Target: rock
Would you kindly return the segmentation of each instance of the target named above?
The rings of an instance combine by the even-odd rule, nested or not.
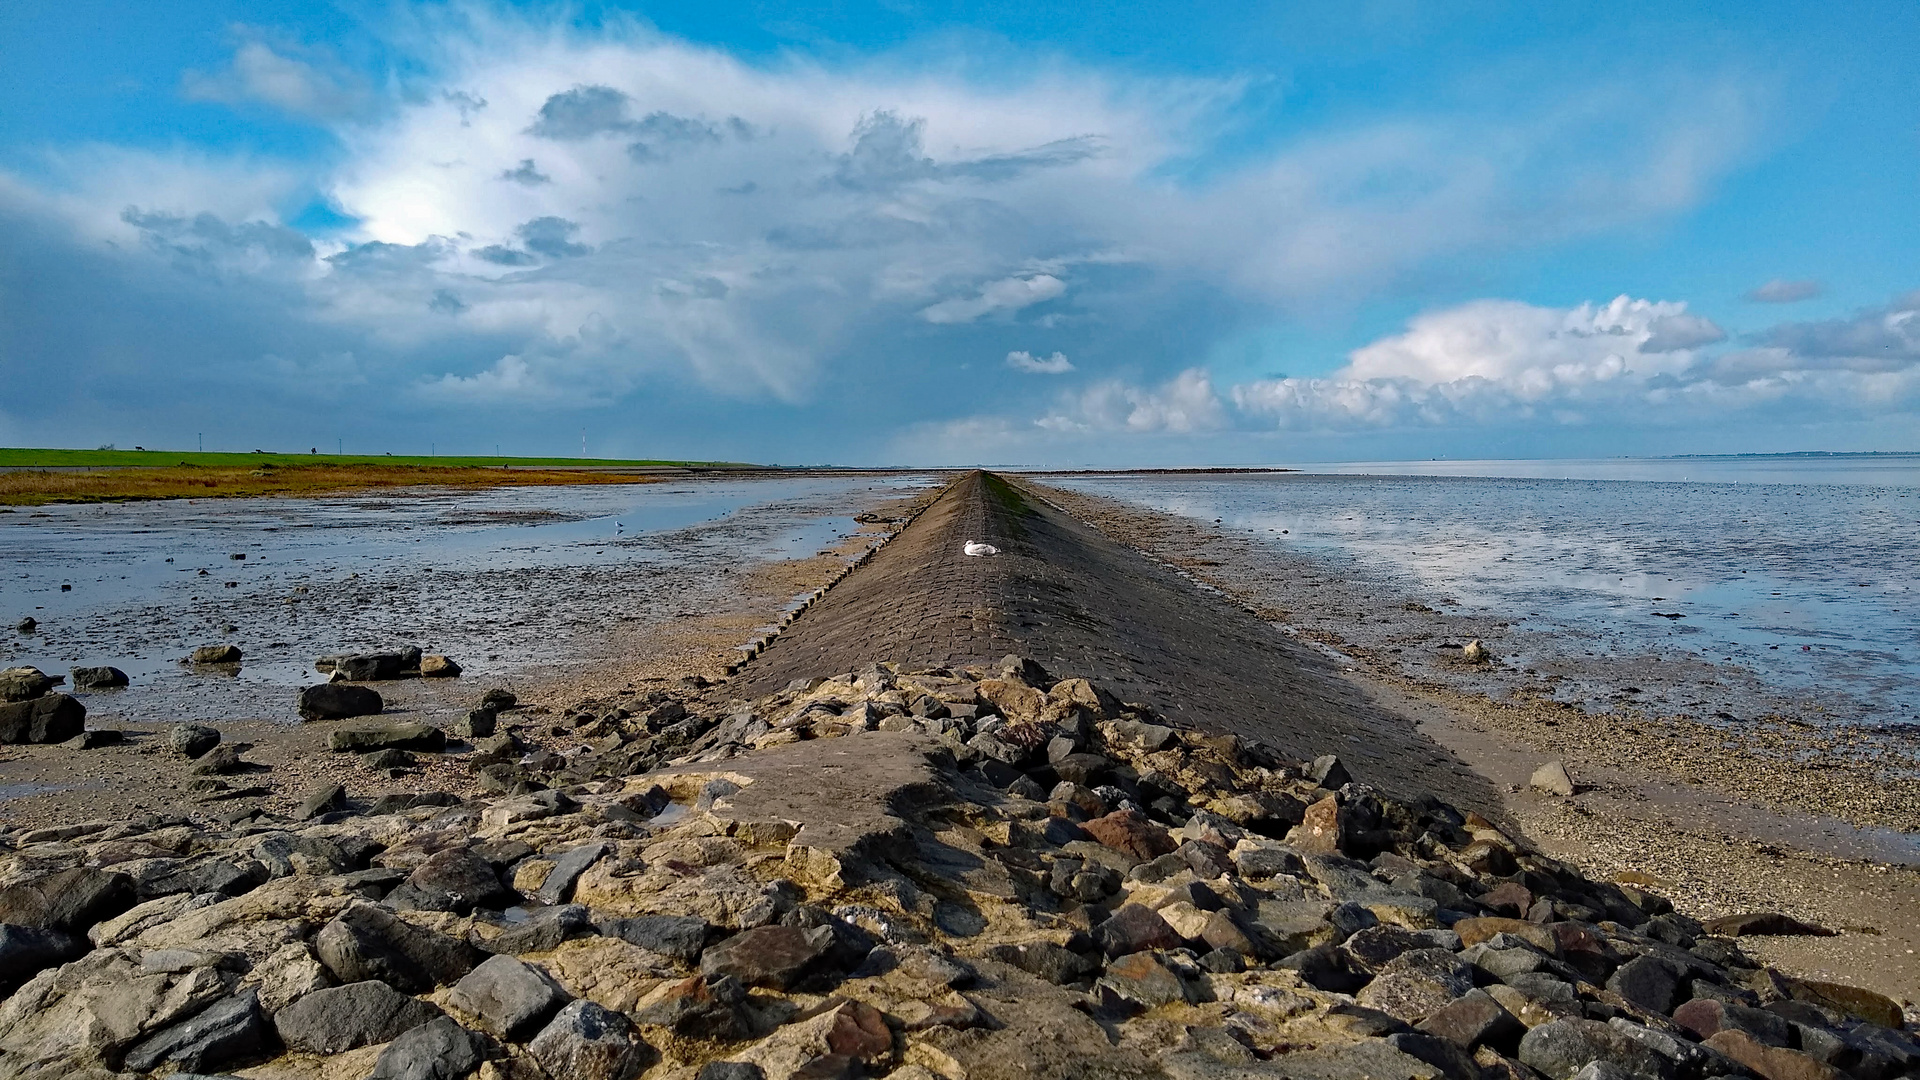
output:
[[[378,714],[384,709],[384,701],[377,692],[365,687],[333,683],[322,683],[303,688],[299,694],[298,710],[301,717],[308,721],[339,719]]]
[[[365,767],[375,770],[403,769],[415,767],[419,763],[415,755],[405,750],[389,748],[360,755],[360,763]]]
[[[1152,753],[1164,749],[1175,740],[1175,732],[1169,727],[1137,721],[1121,721],[1111,722],[1106,728],[1110,742],[1147,753]]]
[[[190,663],[215,665],[240,663],[243,656],[242,652],[238,647],[231,644],[217,644],[197,647],[191,652]]]
[[[461,666],[443,654],[424,654],[420,659],[419,670],[422,677],[456,677],[462,674]]]
[[[1306,776],[1320,788],[1335,791],[1353,781],[1349,772],[1336,755],[1325,755],[1315,759],[1307,767]]]
[[[1188,1001],[1188,994],[1181,978],[1153,953],[1137,952],[1114,959],[1108,964],[1105,975],[1096,983],[1095,991],[1110,1008],[1117,1006],[1124,1012],[1140,1012],[1175,1002]]]
[[[496,955],[477,966],[454,986],[447,999],[449,1006],[479,1019],[483,1028],[506,1041],[521,1041],[539,1029],[571,996],[541,968],[510,956]]]
[[[547,818],[575,811],[579,804],[559,791],[545,790],[494,803],[483,812],[482,819],[488,825],[498,827]]]
[[[239,750],[230,744],[215,747],[196,759],[192,771],[196,775],[223,775],[239,771],[244,764]]]
[[[86,709],[78,700],[67,694],[54,693],[28,700],[0,704],[0,744],[43,744],[64,742],[81,734],[85,727]]]
[[[1479,639],[1472,639],[1462,649],[1462,660],[1471,664],[1481,664],[1490,662],[1492,658],[1492,653]]]
[[[1804,1053],[1783,1047],[1770,1046],[1741,1031],[1723,1030],[1706,1039],[1704,1045],[1727,1056],[1767,1080],[1840,1080],[1842,1073],[1831,1065],[1818,1061]]]
[[[496,712],[508,711],[516,707],[518,702],[515,694],[507,689],[495,688],[487,691],[483,694],[480,704],[481,708],[489,708]]]
[[[197,758],[207,753],[220,743],[222,735],[215,727],[199,724],[177,724],[168,730],[168,744],[173,751],[189,758]]]
[[[324,1055],[338,1054],[357,1047],[390,1041],[402,1033],[445,1015],[430,1003],[405,995],[378,981],[364,981],[313,991],[276,1013],[272,1021],[281,1039],[291,1051]]]
[[[1336,795],[1330,795],[1307,806],[1301,823],[1295,831],[1295,845],[1302,853],[1317,854],[1339,854],[1346,839],[1347,816]]]
[[[1417,1024],[1418,1030],[1447,1039],[1466,1049],[1482,1045],[1492,1046],[1504,1053],[1513,1051],[1527,1028],[1496,1000],[1485,992],[1476,989],[1439,1008]]]
[[[1602,1061],[1624,1070],[1630,1075],[1644,1077],[1666,1077],[1672,1074],[1672,1067],[1660,1054],[1604,1024],[1588,1020],[1564,1019],[1543,1024],[1528,1031],[1520,1040],[1518,1060],[1544,1074],[1551,1080],[1568,1080],[1591,1062]]]
[[[553,950],[562,942],[593,927],[588,910],[582,905],[564,904],[559,906],[536,909],[525,919],[497,935],[488,945],[495,952],[515,955]]]
[[[151,1034],[128,1050],[123,1063],[128,1070],[147,1073],[166,1063],[187,1072],[199,1072],[258,1055],[267,1045],[268,1027],[259,1007],[257,991],[251,989],[211,1005],[191,1018]]]
[[[364,753],[385,749],[400,749],[436,752],[445,748],[445,732],[436,727],[418,722],[398,722],[371,727],[333,730],[329,736],[329,747],[336,752]]]
[[[979,697],[993,705],[1000,715],[1015,723],[1031,723],[1039,719],[1047,700],[1044,694],[1020,681],[1005,679],[987,679],[980,682],[978,687]]]
[[[1780,912],[1759,912],[1725,916],[1704,921],[1702,925],[1706,933],[1724,937],[1760,935],[1798,936],[1834,936],[1836,932],[1826,928],[1799,920]]]
[[[604,922],[599,927],[601,933],[619,938],[649,951],[689,965],[698,960],[712,929],[706,920],[696,916],[657,916],[641,916]]]
[[[1788,1020],[1771,1012],[1705,998],[1696,998],[1673,1010],[1672,1019],[1675,1024],[1704,1040],[1723,1030],[1741,1031],[1771,1045],[1786,1047],[1792,1040],[1792,1027]]]
[[[430,910],[469,914],[476,908],[502,909],[517,902],[518,896],[503,884],[492,864],[469,847],[460,846],[440,850],[416,867],[404,882],[384,899],[386,906],[399,910]]]
[[[331,657],[334,680],[357,682],[392,680],[399,678],[406,667],[405,659],[399,652],[381,652],[377,653],[344,654]]]
[[[347,792],[343,785],[336,783],[324,783],[305,794],[293,813],[295,820],[306,821],[323,814],[344,809],[347,805]]]
[[[1064,985],[1080,981],[1097,973],[1101,969],[1098,960],[1051,943],[1038,942],[995,946],[987,953],[991,958],[1011,965],[1049,982]]]
[[[49,676],[30,665],[0,670],[0,702],[20,702],[39,698],[63,680],[59,677]]]
[[[1358,1004],[1381,1011],[1409,1023],[1422,1021],[1474,988],[1470,966],[1449,950],[1428,948],[1403,953],[1381,967],[1373,980],[1355,996]]]
[[[470,711],[464,719],[455,722],[452,728],[452,734],[467,739],[485,738],[494,734],[497,726],[497,714],[492,708],[482,707]]]
[[[57,930],[0,923],[0,998],[39,972],[77,958],[88,951],[89,945],[85,938]]]
[[[365,1080],[460,1080],[479,1066],[487,1050],[485,1038],[463,1028],[449,1017],[444,1016],[406,1032],[394,1039],[379,1056]]]
[[[709,975],[731,975],[747,985],[785,990],[795,985],[821,963],[834,941],[833,930],[827,926],[810,929],[781,925],[748,929],[705,949],[701,962],[702,973]]]
[[[1096,841],[1141,862],[1174,852],[1178,846],[1165,829],[1149,821],[1136,811],[1122,810],[1082,823],[1081,828]]]
[[[1788,985],[1794,1000],[1809,1002],[1882,1027],[1897,1030],[1903,1028],[1903,1013],[1900,1005],[1889,998],[1873,991],[1844,984],[1812,980],[1793,979]]]
[[[125,672],[113,666],[75,666],[70,669],[71,684],[77,689],[96,690],[129,686],[130,679]]]
[[[1547,762],[1534,771],[1529,782],[1533,789],[1551,795],[1565,797],[1575,794],[1575,786],[1563,763],[1557,760]]]
[[[651,1064],[655,1056],[625,1016],[583,999],[565,1006],[528,1046],[529,1053],[551,1077],[584,1080],[631,1080]]]
[[[698,975],[668,986],[652,995],[635,1016],[640,1023],[669,1028],[681,1036],[732,1041],[745,1037],[753,1028],[753,1020],[746,1006],[748,990],[739,980],[729,975]]]
[[[1650,956],[1639,956],[1621,965],[1606,982],[1607,989],[1611,990],[1641,1009],[1664,1016],[1672,1009],[1673,999],[1679,983],[1679,974],[1665,962]]]
[[[606,853],[608,846],[605,842],[593,842],[569,850],[554,860],[553,867],[534,894],[534,898],[543,904],[554,905],[563,903],[570,898],[575,884],[583,873]]]
[[[341,983],[379,979],[406,993],[425,993],[438,985],[455,983],[478,965],[483,955],[463,941],[407,924],[382,907],[365,902],[353,904],[321,929],[313,941],[314,954]]]
[[[124,732],[116,729],[89,729],[84,731],[71,743],[79,749],[86,750],[96,749],[107,746],[124,744],[127,740]]]
[[[712,1061],[704,1064],[694,1080],[765,1080],[765,1073],[758,1065],[746,1062]],[[900,1075],[898,1071],[892,1075]]]
[[[137,899],[135,884],[131,876],[119,872],[83,867],[56,872],[0,890],[0,923],[81,935],[98,922],[118,915],[134,906]]]
[[[31,617],[23,617],[15,626],[16,631],[22,634],[30,634],[36,631],[38,626],[37,620]]]
[[[1092,930],[1093,940],[1108,957],[1116,957],[1144,950],[1181,948],[1185,943],[1175,930],[1154,910],[1138,904],[1127,904]]]

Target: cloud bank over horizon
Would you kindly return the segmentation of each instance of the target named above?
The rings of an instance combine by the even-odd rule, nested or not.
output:
[[[969,441],[987,432],[1012,460],[1125,459],[1166,452],[1241,459],[1384,431],[1466,446],[1481,432],[1524,432],[1544,450],[1568,427],[1656,430],[1791,417],[1884,423],[1920,404],[1920,293],[1847,314],[1730,329],[1685,298],[1553,303],[1496,294],[1414,308],[1399,330],[1302,357],[1223,358],[1223,342],[1387,303],[1456,263],[1512,257],[1667,222],[1692,211],[1765,150],[1772,88],[1738,71],[1660,70],[1568,82],[1502,113],[1443,105],[1244,138],[1257,109],[1248,79],[1144,74],[1052,54],[926,65],[886,54],[829,62],[794,53],[754,60],[627,21],[586,30],[485,8],[419,10],[389,45],[410,57],[405,73],[381,81],[347,67],[328,48],[237,29],[226,64],[183,69],[176,93],[206,107],[267,110],[325,134],[325,152],[280,156],[240,146],[69,144],[0,167],[0,363],[18,394],[0,407],[0,443],[176,439],[211,426],[242,442],[423,439],[534,451],[590,427],[600,452],[849,462],[970,460]],[[1771,278],[1743,295],[1768,307],[1820,298],[1815,280]],[[1320,375],[1259,375],[1277,359]]]

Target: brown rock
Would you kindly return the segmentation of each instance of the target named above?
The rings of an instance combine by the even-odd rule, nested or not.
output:
[[[1115,957],[1150,949],[1170,949],[1182,947],[1185,943],[1178,933],[1156,912],[1141,905],[1129,904],[1122,907],[1111,917],[1092,930],[1094,940],[1108,956]]]
[[[1097,841],[1105,846],[1124,853],[1137,860],[1143,862],[1174,852],[1178,846],[1165,829],[1151,822],[1135,811],[1117,811],[1084,823],[1081,828]]]
[[[1003,679],[986,679],[977,684],[979,696],[993,705],[998,712],[1008,720],[1017,723],[1030,723],[1038,720],[1047,702],[1046,696],[1039,691],[1018,681]]]
[[[1503,933],[1511,934],[1549,953],[1558,954],[1559,944],[1553,932],[1542,925],[1518,918],[1480,917],[1460,920],[1452,929],[1461,936],[1462,948],[1470,948]]]
[[[746,984],[784,990],[800,980],[820,962],[833,942],[833,932],[828,926],[811,929],[781,925],[748,929],[706,949],[702,957],[701,969],[707,975],[731,975]]]
[[[1838,1080],[1842,1075],[1837,1069],[1816,1060],[1801,1052],[1781,1047],[1768,1046],[1742,1031],[1723,1030],[1706,1039],[1705,1045],[1733,1059],[1767,1080]]]
[[[825,1035],[829,1052],[871,1063],[883,1060],[892,1054],[893,1036],[879,1010],[863,1002],[846,1001],[829,1012],[830,1020]]]
[[[1335,795],[1329,795],[1307,807],[1297,831],[1296,847],[1303,852],[1313,854],[1338,854],[1345,839],[1346,815]]]
[[[1477,898],[1482,905],[1497,915],[1519,919],[1523,917],[1534,902],[1532,892],[1519,882],[1503,882]]]
[[[1883,1027],[1899,1030],[1903,1027],[1903,1013],[1900,1005],[1889,998],[1870,990],[1839,983],[1795,979],[1790,983],[1793,999],[1824,1006]]]

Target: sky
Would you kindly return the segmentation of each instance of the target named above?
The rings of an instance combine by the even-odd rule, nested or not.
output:
[[[194,0],[140,6],[102,0],[10,0],[0,23],[0,445],[692,458],[796,464],[1112,466],[1920,449],[1920,4],[1407,2],[1176,4],[862,2],[608,5]]]

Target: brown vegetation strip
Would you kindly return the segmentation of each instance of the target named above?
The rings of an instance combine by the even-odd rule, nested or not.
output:
[[[358,465],[318,465],[310,466],[246,468],[211,468],[197,467],[104,469],[96,471],[21,470],[0,473],[0,505],[22,505],[258,496],[306,496],[416,486],[467,488],[593,484],[627,484],[655,482],[656,477],[591,471]]]

